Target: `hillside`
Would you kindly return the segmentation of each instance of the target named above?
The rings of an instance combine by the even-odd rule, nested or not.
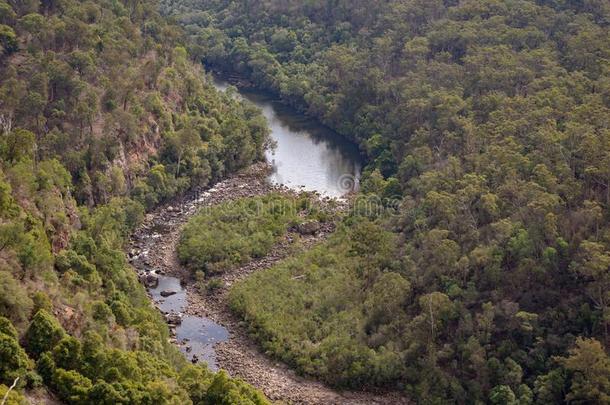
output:
[[[610,399],[609,325],[610,307],[610,7],[607,1],[500,0],[428,1],[411,0],[359,1],[293,1],[161,0],[162,10],[182,25],[192,41],[191,51],[212,68],[244,77],[359,143],[370,159],[362,184],[362,196],[385,204],[387,211],[355,210],[328,244],[247,279],[232,290],[232,303],[263,348],[302,372],[341,387],[397,388],[422,401],[472,403],[607,403]]]
[[[66,404],[150,404],[267,403],[263,395],[244,383],[207,370],[205,366],[190,365],[169,341],[169,330],[159,312],[153,308],[122,251],[127,238],[147,210],[188,189],[203,187],[262,158],[268,135],[267,125],[257,109],[220,94],[207,82],[201,68],[190,60],[181,30],[158,15],[156,2],[51,0],[43,1],[0,1],[0,399],[14,382],[7,404],[27,403],[26,398],[54,398]]]

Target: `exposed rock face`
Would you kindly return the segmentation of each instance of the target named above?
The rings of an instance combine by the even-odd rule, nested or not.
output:
[[[297,231],[302,235],[314,235],[320,231],[321,225],[318,221],[308,221],[297,225]]]

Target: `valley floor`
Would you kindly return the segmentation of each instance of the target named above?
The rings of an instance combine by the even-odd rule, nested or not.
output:
[[[151,271],[180,278],[186,287],[188,300],[186,314],[206,317],[227,328],[230,333],[229,340],[216,345],[215,350],[219,367],[229,372],[231,376],[241,378],[264,392],[269,399],[282,403],[313,404],[391,404],[409,403],[404,397],[396,393],[340,392],[330,388],[319,382],[299,376],[286,365],[275,361],[260,351],[258,346],[247,335],[245,328],[231,312],[228,306],[228,293],[231,286],[256,271],[266,269],[299,250],[306,249],[323,240],[333,231],[333,224],[327,224],[314,236],[301,236],[300,243],[292,243],[299,235],[289,233],[266,256],[218,276],[221,280],[220,287],[211,293],[199,291],[191,274],[178,263],[176,248],[182,226],[202,207],[251,196],[262,195],[272,192],[295,193],[283,187],[271,185],[266,181],[267,166],[260,163],[218,184],[201,195],[192,195],[173,205],[161,207],[148,216],[144,224],[132,237],[132,246],[135,250],[148,252],[144,261],[137,260],[133,263],[142,276]],[[151,232],[159,235],[151,238]]]

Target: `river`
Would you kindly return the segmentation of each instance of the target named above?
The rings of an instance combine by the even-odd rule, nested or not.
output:
[[[363,162],[358,147],[352,142],[314,120],[285,105],[269,93],[248,88],[237,89],[239,96],[249,101],[261,109],[271,130],[271,137],[275,143],[275,148],[267,151],[267,160],[272,164],[273,172],[270,176],[270,181],[294,188],[301,188],[307,191],[316,191],[329,197],[340,197],[349,192],[357,191]],[[214,85],[218,90],[226,91],[230,84],[217,75],[212,75]]]
[[[268,93],[246,89],[237,89],[236,96],[249,101],[261,109],[268,122],[275,147],[267,152],[267,159],[273,168],[268,180],[295,189],[318,192],[322,195],[330,197],[340,197],[348,192],[357,191],[363,161],[356,145],[313,120],[284,105]],[[134,243],[138,252],[131,260],[142,275],[153,274],[159,284],[147,289],[156,305],[166,316],[181,320],[174,323],[173,333],[184,354],[191,360],[205,362],[213,371],[218,369],[214,347],[219,342],[226,341],[230,335],[226,328],[206,317],[187,315],[187,291],[178,278],[159,265],[164,260],[155,260],[155,256],[170,256],[176,245],[165,242],[169,239],[175,241],[179,232],[180,224],[196,211],[196,200],[188,208],[183,207],[168,220],[164,215],[153,215],[154,219],[141,231]],[[214,85],[218,90],[225,91],[230,84],[213,75]]]

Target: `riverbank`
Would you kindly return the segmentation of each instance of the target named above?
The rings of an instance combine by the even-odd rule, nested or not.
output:
[[[203,192],[190,195],[159,208],[149,215],[141,227],[135,232],[130,244],[131,260],[142,281],[147,283],[158,275],[177,277],[185,290],[187,303],[184,312],[178,316],[192,316],[210,319],[228,330],[230,338],[215,345],[215,360],[219,368],[227,370],[232,376],[241,378],[261,390],[273,401],[304,404],[326,404],[405,403],[404,397],[394,394],[381,394],[353,392],[338,392],[316,381],[299,376],[286,365],[274,361],[259,351],[258,346],[249,339],[244,327],[228,308],[227,295],[231,286],[254,272],[271,266],[290,255],[321,242],[334,230],[334,223],[321,224],[315,232],[305,233],[294,230],[290,232],[264,257],[232,270],[217,277],[217,288],[212,292],[200,291],[192,275],[179,264],[176,253],[176,247],[182,227],[200,208],[242,198],[256,196],[275,192],[293,195],[297,192],[283,186],[270,184],[267,180],[269,168],[267,164],[257,164]],[[347,202],[320,197],[320,203],[338,210],[347,209]],[[185,349],[191,344],[173,339],[174,343]]]

